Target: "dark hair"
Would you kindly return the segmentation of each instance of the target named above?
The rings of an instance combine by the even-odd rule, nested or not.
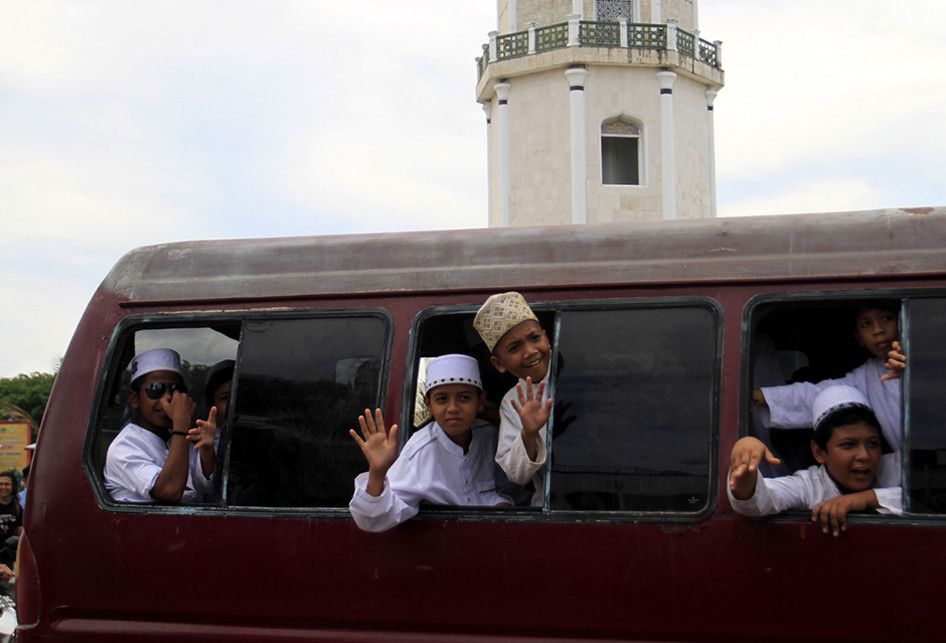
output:
[[[231,380],[233,376],[235,364],[234,360],[228,359],[215,363],[208,371],[206,380],[205,391],[206,401],[208,407],[213,406],[214,400],[213,401],[214,393],[219,386],[225,382]]]
[[[865,310],[870,309],[875,309],[890,313],[896,316],[900,314],[901,302],[898,300],[861,300],[852,305],[850,309],[850,321],[851,325],[855,325],[857,321],[857,317]]]
[[[857,406],[845,407],[832,413],[822,420],[814,433],[813,439],[820,448],[825,450],[835,428],[862,422],[876,429],[881,438],[884,453],[891,452],[883,436],[879,422],[873,411],[865,406]]]

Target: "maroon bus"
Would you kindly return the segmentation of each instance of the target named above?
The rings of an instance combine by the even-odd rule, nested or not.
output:
[[[135,249],[119,261],[91,299],[61,366],[37,443],[17,578],[18,640],[361,641],[454,641],[532,639],[942,641],[939,577],[946,575],[946,230],[946,208],[647,223],[174,243]],[[481,359],[488,397],[496,403],[511,383],[489,368],[487,352],[470,323],[488,294],[515,289],[526,295],[552,340],[555,409],[550,432],[544,506],[496,508],[423,507],[419,516],[381,535],[360,532],[347,511],[354,476],[367,468],[347,432],[362,408],[380,406],[406,439],[415,426],[418,370],[423,358],[458,351]],[[762,433],[787,464],[803,464],[809,433],[761,428],[751,408],[751,389],[758,384],[837,376],[864,359],[852,337],[847,311],[863,300],[897,300],[909,364],[903,378],[902,515],[854,514],[841,538],[826,537],[802,510],[760,520],[737,516],[728,505],[726,482],[729,452],[739,436]],[[232,400],[219,448],[220,491],[213,501],[184,505],[115,503],[102,483],[106,448],[127,420],[128,365],[134,354],[161,345],[183,355],[191,390],[200,392],[207,367],[223,359],[235,359]]]

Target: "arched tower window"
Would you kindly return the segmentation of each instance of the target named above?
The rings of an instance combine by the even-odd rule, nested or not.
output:
[[[641,129],[638,124],[625,117],[617,117],[603,121],[601,127],[602,183],[606,185],[640,185],[641,149]]]

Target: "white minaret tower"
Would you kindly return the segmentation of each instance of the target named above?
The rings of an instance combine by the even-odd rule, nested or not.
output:
[[[489,221],[491,226],[528,225],[715,217],[715,171],[712,111],[714,98],[723,85],[720,41],[710,42],[699,37],[697,0],[497,0],[497,31],[491,32],[478,63],[477,99],[486,113],[488,145]]]

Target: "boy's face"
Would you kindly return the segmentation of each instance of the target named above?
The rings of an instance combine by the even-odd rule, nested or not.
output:
[[[470,429],[479,412],[483,409],[484,404],[481,392],[476,386],[462,384],[447,384],[436,387],[427,393],[426,402],[434,418],[451,440],[464,447],[469,444]]]
[[[823,450],[812,440],[812,451],[816,460],[825,466],[835,481],[852,491],[860,491],[870,488],[874,481],[881,454],[881,438],[877,428],[861,421],[856,423],[836,427],[828,441],[826,450]]]
[[[855,333],[858,342],[875,356],[886,358],[887,354],[891,349],[892,342],[898,339],[898,318],[895,312],[873,308],[864,308],[859,311],[856,318]]]
[[[550,343],[545,332],[535,320],[527,320],[520,323],[507,332],[494,347],[491,364],[502,373],[509,372],[521,380],[531,376],[533,383],[543,379],[548,371],[551,351]]]
[[[183,380],[178,374],[172,371],[157,371],[146,374],[142,378],[141,385],[137,391],[129,390],[129,405],[134,409],[138,409],[138,423],[148,429],[165,429],[171,426],[172,421],[165,411],[162,403],[163,399],[170,403],[173,392],[171,385],[178,387],[183,386]],[[148,392],[150,387],[153,396],[163,384],[163,391],[156,399],[149,396]]]
[[[218,426],[224,422],[227,416],[231,390],[232,380],[227,380],[219,385],[213,392],[213,405],[217,407],[217,422]]]

